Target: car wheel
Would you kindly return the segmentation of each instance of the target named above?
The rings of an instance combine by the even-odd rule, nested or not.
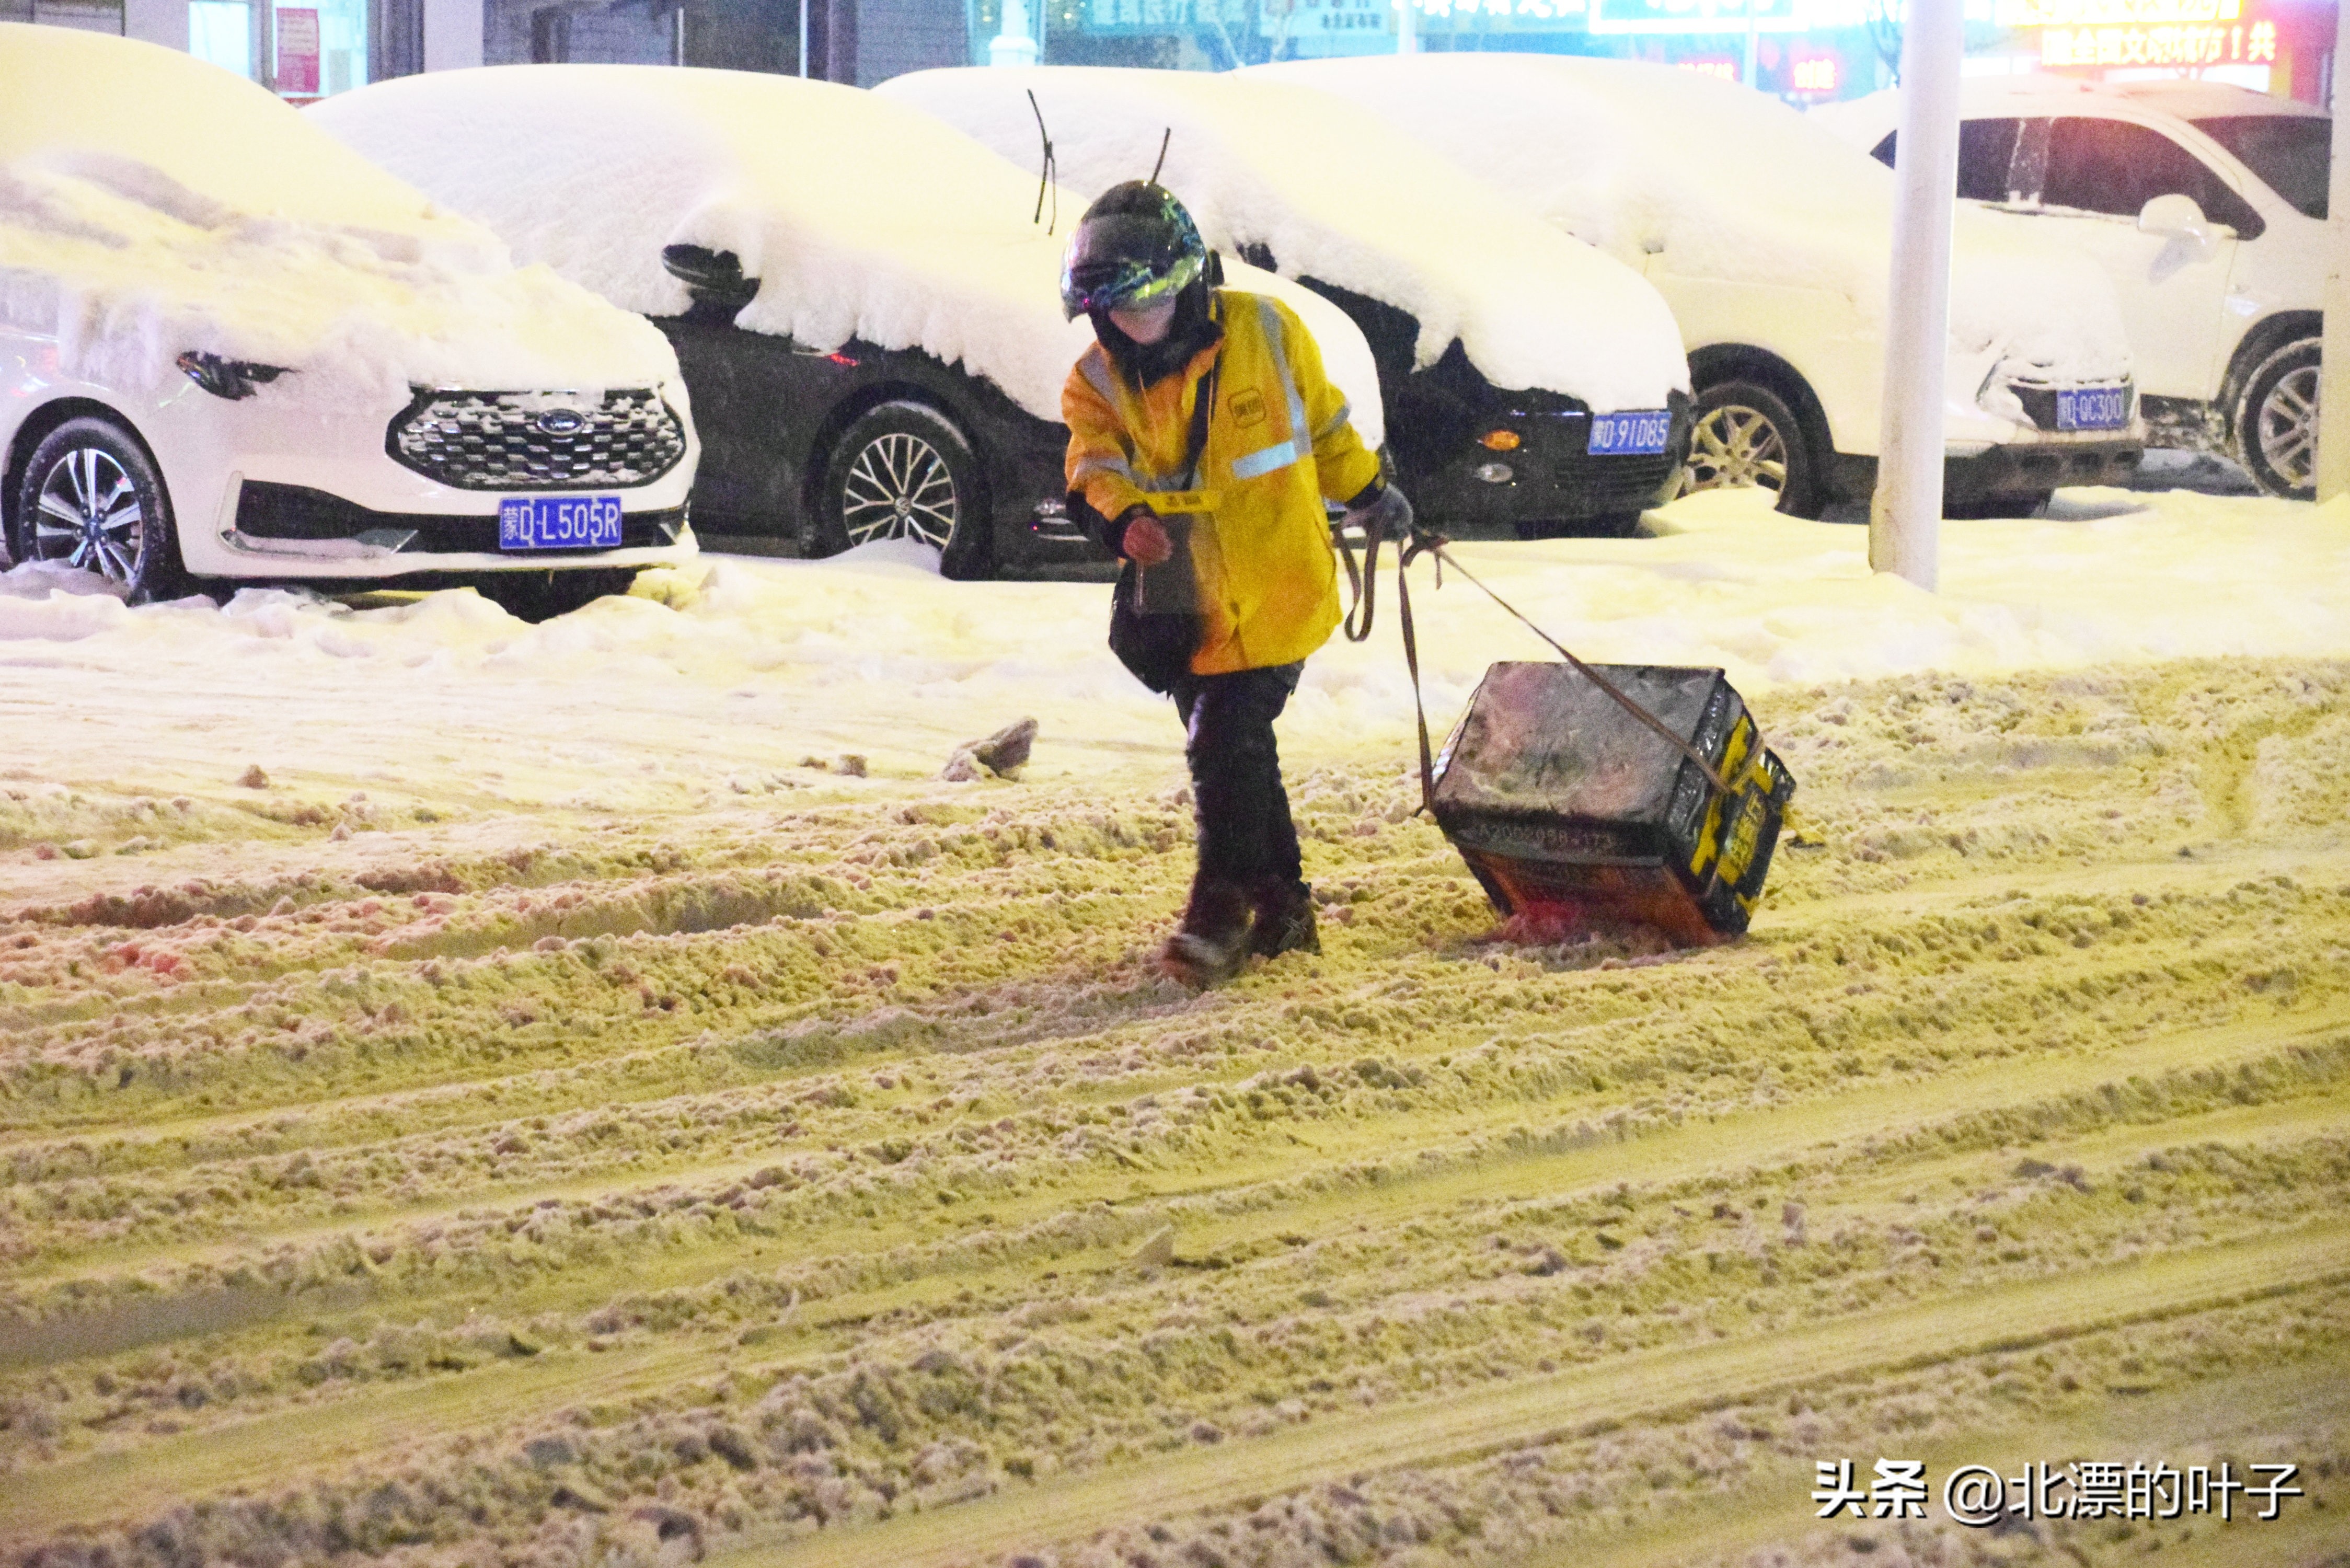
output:
[[[638,567],[583,567],[567,569],[496,573],[475,579],[476,591],[522,621],[536,624],[575,611],[603,597],[627,594],[637,575]]]
[[[976,459],[962,431],[928,405],[903,401],[880,404],[853,422],[835,447],[818,513],[818,545],[826,555],[880,540],[907,540],[940,549],[941,575],[962,580],[987,576],[992,565],[990,528]]]
[[[1777,510],[1795,516],[1818,517],[1823,506],[1818,480],[1818,461],[1794,411],[1780,395],[1757,382],[1731,380],[1704,389],[1694,403],[1685,492],[1757,485],[1778,492]]]
[[[2314,499],[2315,444],[2318,428],[2320,341],[2313,338],[2293,342],[2272,354],[2257,368],[2249,379],[2235,421],[2239,462],[2263,490],[2273,495],[2296,499]]]
[[[12,548],[18,560],[52,562],[94,572],[133,604],[171,597],[186,588],[186,577],[162,482],[143,448],[121,425],[102,416],[82,416],[63,422],[36,446],[26,466],[15,506],[16,535]]]

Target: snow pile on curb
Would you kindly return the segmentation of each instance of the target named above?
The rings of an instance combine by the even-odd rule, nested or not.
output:
[[[717,556],[639,578],[639,597],[607,599],[544,625],[525,627],[467,589],[434,594],[407,607],[357,611],[296,593],[246,590],[218,609],[199,599],[129,610],[109,598],[62,591],[58,573],[0,573],[0,671],[80,720],[117,704],[193,703],[220,719],[204,746],[243,765],[298,751],[309,764],[435,776],[496,768],[498,793],[533,798],[630,799],[681,767],[788,770],[805,754],[867,753],[878,776],[928,778],[959,742],[1016,716],[1040,721],[1035,777],[1180,769],[1180,735],[1166,704],[1132,681],[1103,646],[1107,588],[1098,583],[941,581],[930,551],[899,545],[807,562]],[[1656,538],[1456,545],[1462,564],[1586,659],[1723,666],[1747,692],[1930,670],[1971,675],[2210,656],[2350,656],[2350,506],[2089,490],[2064,492],[2053,518],[1945,524],[1940,594],[1868,571],[1865,528],[1782,517],[1761,492],[1708,492],[1649,515]],[[1409,755],[1412,707],[1388,584],[1376,636],[1362,647],[1336,639],[1315,656],[1281,725],[1288,764]],[[1553,656],[1457,576],[1440,593],[1421,567],[1415,602],[1431,722],[1448,725],[1491,661]],[[105,722],[38,726],[19,739],[21,760],[50,769],[119,766],[120,732]]]
[[[1659,254],[1680,276],[1841,293],[1878,323],[1886,317],[1894,185],[1891,172],[1796,110],[1736,85],[1670,66],[1565,57],[1430,55],[1317,60],[1254,67],[1247,74],[1318,87],[1344,96],[1514,196],[1563,230],[1637,267]],[[1965,353],[1981,354],[1995,346],[2054,379],[2108,374],[2128,362],[2127,339],[2109,283],[2085,256],[2012,234],[1964,210],[1958,218],[1950,296],[1951,341]]]
[[[937,116],[1018,163],[1041,154],[1030,92],[1042,110],[1066,193],[1090,197],[1123,180],[1147,178],[1170,130],[1162,182],[1186,202],[1210,244],[1231,256],[1262,245],[1284,276],[1315,278],[1397,306],[1419,320],[1418,365],[1431,365],[1457,337],[1471,361],[1498,386],[1565,391],[1602,410],[1662,407],[1667,390],[1688,387],[1679,330],[1666,304],[1638,275],[1492,194],[1376,117],[1333,95],[1268,80],[1159,70],[1057,67],[1024,69],[973,67],[921,71],[892,78],[875,91]]]
[[[597,389],[656,384],[675,375],[675,358],[658,332],[544,269],[515,270],[499,241],[481,226],[433,210],[424,197],[339,146],[265,89],[167,48],[58,27],[0,24],[0,66],[10,86],[0,100],[0,321],[55,340],[64,374],[120,388],[167,389],[180,378],[173,361],[189,350],[294,369],[306,406],[373,405],[416,384]]]
[[[1058,274],[1063,241],[1032,222],[1037,182],[975,141],[912,109],[851,87],[745,72],[626,66],[525,66],[411,77],[335,98],[309,112],[320,126],[457,210],[491,225],[525,260],[539,261],[625,308],[655,317],[680,315],[691,304],[684,286],[663,269],[661,251],[673,243],[733,253],[761,288],[735,323],[827,351],[857,337],[888,349],[917,348],[987,378],[1037,417],[1058,421],[1061,387],[1092,329],[1059,315]],[[1277,295],[1299,312],[1322,345],[1329,372],[1352,400],[1364,439],[1378,441],[1376,373],[1359,333],[1328,303],[1266,274],[1234,268],[1234,286]]]

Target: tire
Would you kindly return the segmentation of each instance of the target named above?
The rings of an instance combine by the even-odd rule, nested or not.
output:
[[[68,419],[37,444],[26,463],[11,510],[15,529],[11,549],[17,561],[50,561],[92,570],[132,604],[172,598],[189,589],[164,483],[142,445],[116,420],[92,415]]]
[[[816,511],[816,554],[827,556],[875,540],[909,539],[940,549],[941,576],[966,580],[987,576],[993,567],[992,529],[978,462],[960,428],[924,403],[896,401],[879,405],[852,422],[834,447]]]
[[[1683,492],[1757,484],[1779,492],[1778,512],[1815,519],[1825,509],[1821,480],[1821,457],[1794,410],[1777,392],[1754,381],[1731,380],[1712,384],[1699,394],[1692,408],[1689,475]]]
[[[2305,338],[2287,344],[2262,361],[2249,379],[2234,421],[2238,461],[2263,491],[2272,495],[2294,499],[2314,499],[2320,372],[2320,339]]]
[[[638,567],[583,567],[490,574],[475,581],[476,591],[519,619],[534,625],[569,613],[608,595],[626,595],[638,574]]]

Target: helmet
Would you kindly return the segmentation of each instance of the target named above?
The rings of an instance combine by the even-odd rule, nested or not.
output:
[[[1146,306],[1172,299],[1204,271],[1209,254],[1193,219],[1170,192],[1150,182],[1129,181],[1110,188],[1088,208],[1068,244],[1061,278],[1062,302],[1067,317],[1110,309]]]

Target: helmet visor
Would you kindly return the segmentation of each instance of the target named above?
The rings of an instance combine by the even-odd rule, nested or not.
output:
[[[1148,306],[1173,296],[1201,273],[1203,258],[1160,214],[1114,213],[1087,219],[1072,239],[1065,261],[1060,287],[1065,311],[1069,317],[1101,310]]]

